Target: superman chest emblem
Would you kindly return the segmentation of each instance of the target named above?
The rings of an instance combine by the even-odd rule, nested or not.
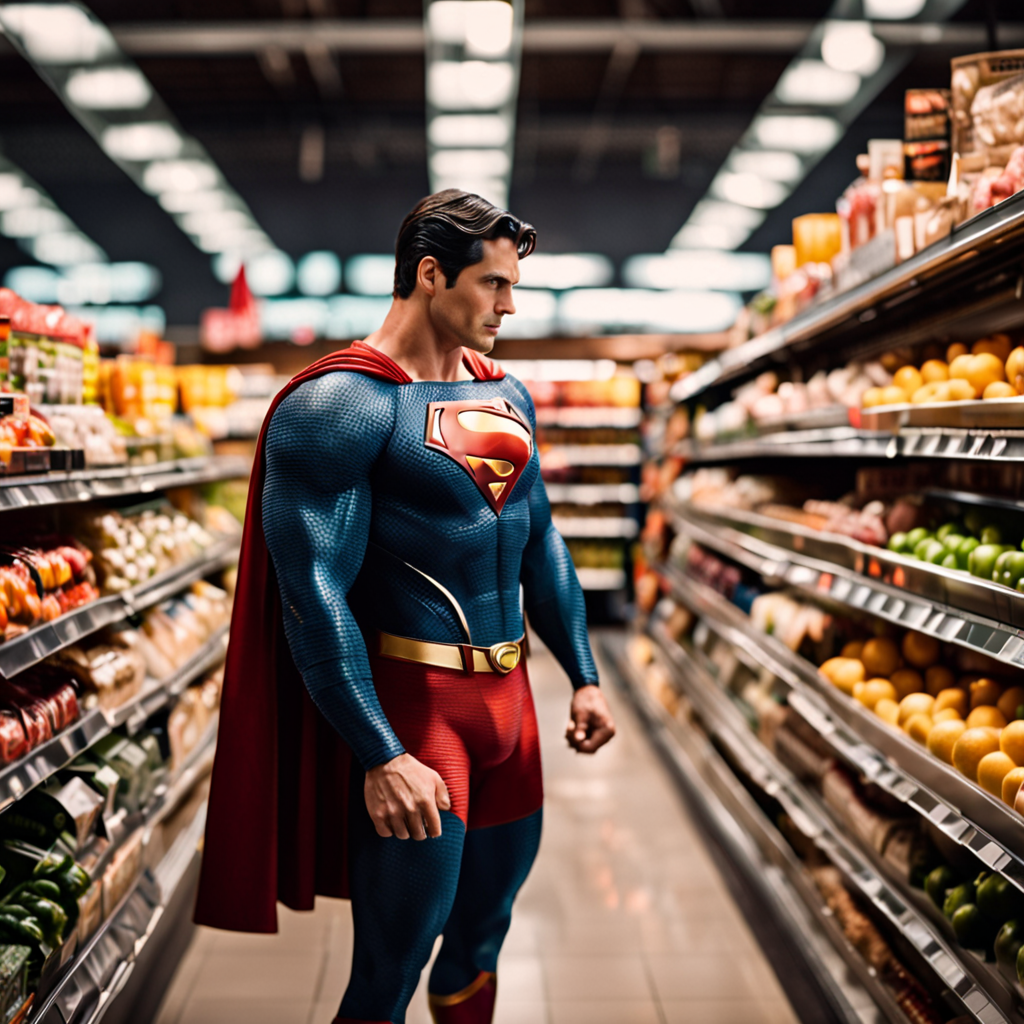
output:
[[[425,442],[427,447],[444,453],[466,471],[492,509],[499,515],[533,453],[533,439],[529,426],[513,405],[500,397],[487,400],[478,400],[429,403],[427,410]]]

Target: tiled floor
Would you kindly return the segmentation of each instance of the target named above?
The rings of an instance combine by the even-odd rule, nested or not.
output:
[[[635,719],[611,685],[606,689],[618,719],[619,734],[610,746],[591,759],[573,754],[562,741],[570,687],[547,652],[537,645],[530,666],[544,741],[546,788],[545,832],[539,859],[521,895],[499,965],[499,1000],[495,1024],[794,1024],[795,1018],[776,979],[752,937]],[[351,919],[347,902],[323,900],[312,915],[282,911],[278,936],[249,936],[201,929],[170,989],[156,1024],[330,1024],[350,973]],[[407,1013],[408,1024],[430,1024],[423,983]]]

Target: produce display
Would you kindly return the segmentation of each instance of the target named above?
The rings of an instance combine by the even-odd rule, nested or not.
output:
[[[1013,343],[1007,334],[998,334],[976,341],[969,349],[963,343],[954,343],[947,348],[944,358],[927,358],[919,367],[907,363],[896,370],[889,387],[870,389],[864,392],[861,405],[865,408],[907,403],[920,404],[966,400],[1015,398],[1024,393],[1024,347],[1011,348]]]
[[[100,596],[91,564],[93,554],[71,537],[62,543],[48,543],[44,546],[24,546],[0,548],[0,557],[8,564],[0,564],[0,624],[3,640],[14,638],[41,622],[51,621],[71,610],[93,601]]]

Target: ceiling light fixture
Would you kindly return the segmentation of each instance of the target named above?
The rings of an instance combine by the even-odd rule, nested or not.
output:
[[[928,0],[864,0],[864,16],[870,20],[909,20],[919,15],[925,8]]]
[[[866,77],[873,75],[881,68],[885,55],[885,46],[873,33],[869,21],[858,21],[837,20],[826,22],[821,43],[822,60],[832,69],[842,72],[853,72]]]
[[[28,55],[35,63],[64,65],[93,63],[117,52],[117,45],[108,30],[85,10],[77,5],[60,3],[16,3],[3,5],[2,20],[5,28],[16,33]]]
[[[510,140],[510,127],[506,119],[498,114],[443,114],[433,117],[428,124],[428,141],[435,146],[446,147],[505,146]]]
[[[154,94],[149,83],[137,68],[125,66],[76,70],[68,77],[65,89],[68,101],[87,110],[131,110],[144,108]]]
[[[789,150],[799,154],[820,154],[831,148],[841,136],[843,130],[841,124],[833,118],[820,115],[794,115],[773,114],[757,116],[752,126],[752,134],[764,148]]]
[[[801,178],[803,173],[803,163],[795,153],[779,150],[735,150],[730,158],[728,166],[732,171],[745,174],[753,174],[785,184],[793,184]]]
[[[440,178],[500,178],[510,171],[510,163],[507,155],[502,149],[438,149],[431,156],[429,165],[432,174]]]
[[[712,183],[712,193],[728,202],[758,210],[767,210],[779,205],[789,194],[789,189],[779,182],[751,173],[740,173],[720,171]]]
[[[580,287],[602,287],[611,284],[614,278],[614,266],[607,256],[594,253],[532,253],[528,260],[521,261],[519,285],[524,288],[563,290]],[[517,305],[520,292],[516,290]]]
[[[348,258],[345,264],[345,278],[348,291],[367,296],[382,296],[391,295],[394,287],[395,259],[393,255],[363,254]]]
[[[169,191],[160,193],[157,197],[159,203],[164,210],[173,214],[216,211],[230,208],[232,199],[230,195],[220,190],[209,190],[205,191]]]
[[[338,291],[341,285],[342,275],[341,261],[335,253],[327,251],[315,251],[305,254],[299,261],[296,268],[296,282],[298,290],[304,295],[316,297],[331,295]]]
[[[74,227],[66,216],[54,208],[45,206],[28,206],[9,210],[0,216],[0,230],[10,238],[32,238],[46,233],[69,230]]]
[[[860,75],[854,70],[839,70],[820,60],[802,59],[792,62],[784,72],[776,86],[775,93],[778,100],[785,104],[817,106],[841,106],[851,101],[857,94],[861,85]]]
[[[628,258],[623,265],[623,281],[629,287],[664,289],[701,289],[746,292],[758,291],[769,284],[771,277],[771,265],[768,255],[753,253],[736,253],[719,251],[677,250],[662,254],[640,255]]]
[[[441,61],[431,64],[428,70],[427,89],[428,101],[439,110],[481,110],[501,107],[510,100],[515,83],[515,76],[512,64],[507,62],[488,62],[476,60],[461,61]]]
[[[34,239],[29,250],[39,262],[60,266],[88,262],[96,262],[105,258],[102,250],[78,231],[64,231],[40,235]]]
[[[184,139],[171,124],[165,121],[150,121],[125,124],[110,125],[103,129],[101,136],[101,146],[108,155],[117,160],[139,162],[162,159],[177,156],[184,147]]]

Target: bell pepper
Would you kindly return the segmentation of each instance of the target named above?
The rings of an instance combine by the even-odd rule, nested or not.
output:
[[[1011,551],[997,560],[997,565],[1002,561],[1002,568],[997,582],[1012,588],[1016,588],[1017,584],[1024,576],[1024,552],[1018,551]]]
[[[61,944],[67,922],[67,915],[60,905],[48,899],[38,898],[24,900],[23,904],[38,920],[46,943],[53,948],[57,948]]]
[[[45,940],[43,931],[38,920],[33,917],[20,919],[4,913],[0,913],[0,941],[9,943],[27,945],[34,949],[38,948]]]

